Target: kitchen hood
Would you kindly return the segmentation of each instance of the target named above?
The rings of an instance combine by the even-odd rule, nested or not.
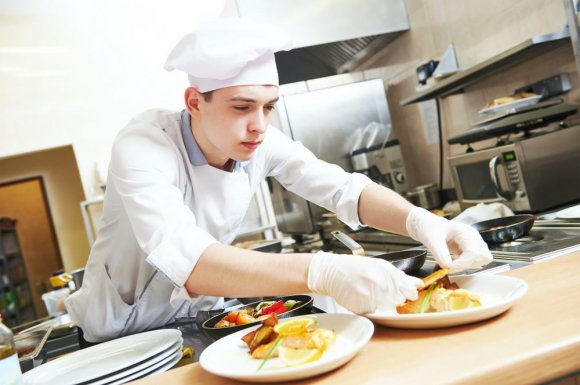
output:
[[[276,53],[276,59],[279,71],[280,83],[283,84],[329,76],[349,72],[404,32],[410,28],[404,0],[366,0],[362,2],[358,0],[238,0],[229,6],[240,17],[249,18],[276,25],[288,34],[293,40],[295,48],[290,51]]]

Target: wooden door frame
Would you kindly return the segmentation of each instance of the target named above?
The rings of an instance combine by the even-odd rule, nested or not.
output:
[[[37,175],[39,176],[34,176],[15,180],[5,181],[0,181],[0,188],[6,187],[12,185],[33,181],[38,180],[40,184],[41,193],[43,198],[43,202],[47,212],[47,218],[49,223],[51,235],[54,244],[59,258],[62,262],[62,256],[60,248],[56,234],[56,228],[55,228],[52,214],[44,182],[44,179],[42,175]]]

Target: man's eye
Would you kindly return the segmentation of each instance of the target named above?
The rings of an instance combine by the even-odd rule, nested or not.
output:
[[[268,105],[263,108],[267,109],[269,111],[275,110],[275,105]]]
[[[244,111],[248,109],[248,107],[246,106],[234,106],[234,109],[241,111]]]

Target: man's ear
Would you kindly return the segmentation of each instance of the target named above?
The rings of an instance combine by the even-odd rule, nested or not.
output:
[[[199,114],[199,106],[201,99],[202,101],[203,96],[198,90],[193,87],[189,87],[185,90],[184,99],[186,108],[191,115]]]

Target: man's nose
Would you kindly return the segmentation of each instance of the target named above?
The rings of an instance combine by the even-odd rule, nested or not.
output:
[[[264,113],[263,111],[257,111],[254,115],[250,123],[249,128],[252,131],[256,132],[263,133],[266,131],[267,123],[267,118]]]

